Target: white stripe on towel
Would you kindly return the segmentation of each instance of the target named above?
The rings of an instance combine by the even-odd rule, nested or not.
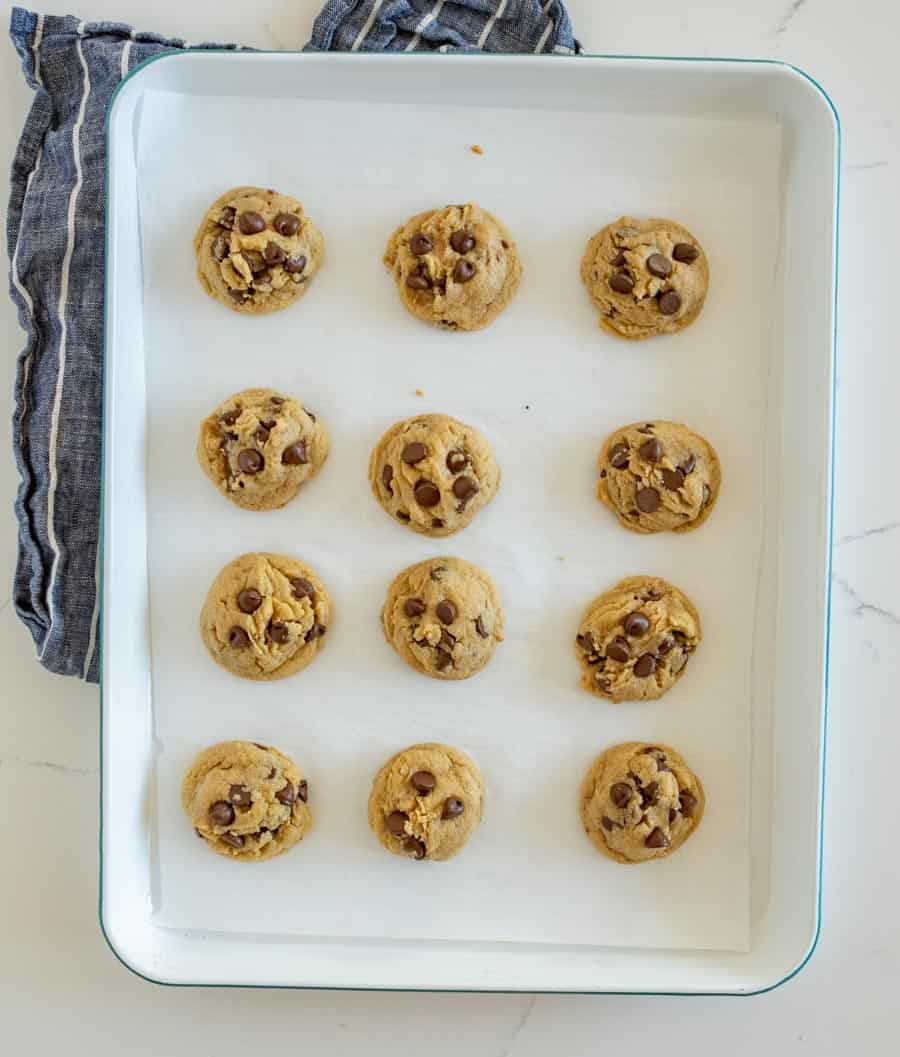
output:
[[[478,49],[483,49],[497,19],[501,17],[507,5],[507,0],[501,0],[496,10],[486,23],[478,40],[477,45]]]
[[[133,41],[133,29],[131,39],[127,40],[124,45],[121,53],[120,74],[121,79],[124,80],[127,76],[129,71],[130,53]]]
[[[358,51],[369,32],[383,4],[384,0],[378,0],[373,6],[368,18],[351,46],[351,51]]]
[[[414,36],[407,46],[405,51],[411,51],[415,50],[421,40],[422,31],[429,25],[438,18],[446,0],[437,0],[433,9],[423,17],[416,28]]]
[[[83,88],[77,118],[72,131],[72,146],[76,175],[76,179],[69,196],[67,215],[67,238],[62,267],[60,294],[58,309],[60,324],[60,338],[58,358],[58,372],[52,410],[49,446],[49,482],[47,506],[47,531],[53,554],[49,583],[46,591],[50,616],[50,626],[41,656],[50,642],[53,620],[54,603],[53,596],[60,555],[54,523],[55,495],[58,479],[56,456],[59,422],[65,375],[67,332],[66,312],[71,264],[75,242],[75,217],[77,201],[83,182],[83,173],[80,152],[80,136],[85,117],[87,101],[91,90],[90,75],[84,56],[81,37],[85,23],[81,23],[77,32],[76,48],[83,71]]]
[[[541,35],[534,50],[535,55],[541,53],[548,37],[554,26],[554,20],[549,17],[548,23]],[[555,0],[548,0],[542,9],[542,14],[547,15],[550,8]]]

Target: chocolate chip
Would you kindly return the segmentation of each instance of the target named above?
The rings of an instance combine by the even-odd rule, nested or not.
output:
[[[236,210],[232,207],[229,206],[224,208],[217,222],[219,226],[229,229],[233,228],[236,212]]]
[[[690,263],[697,259],[699,255],[699,249],[693,245],[688,243],[679,243],[674,246],[672,255],[675,260],[685,263]]]
[[[667,635],[659,644],[656,651],[663,656],[669,653],[675,645],[675,640],[671,635]]]
[[[652,600],[656,601],[661,599],[663,597],[663,593],[657,587],[652,586],[647,589],[645,596],[647,600]]]
[[[289,213],[280,213],[273,219],[273,227],[279,234],[285,237],[292,237],[297,234],[300,228],[300,221],[297,216]]]
[[[610,449],[608,458],[611,466],[616,469],[623,469],[627,467],[629,462],[630,452],[629,446],[623,442],[619,442]]]
[[[610,798],[613,804],[618,808],[624,808],[630,801],[633,795],[633,791],[630,785],[624,782],[617,782],[612,785],[610,789]]]
[[[646,847],[656,849],[665,848],[669,846],[669,840],[659,827],[655,827],[647,837],[644,842]]]
[[[672,264],[664,255],[657,253],[653,253],[647,258],[646,263],[647,270],[653,275],[660,278],[666,278],[672,273]]]
[[[486,627],[483,617],[480,614],[475,621],[476,630],[479,636],[483,638],[488,638],[490,634]]]
[[[658,791],[658,781],[652,781],[645,787],[640,790],[641,800],[641,807],[649,806],[655,803]]]
[[[282,463],[286,465],[304,465],[308,463],[308,456],[305,442],[301,440],[287,447],[282,454]]]
[[[680,308],[682,303],[680,295],[674,291],[667,291],[658,298],[658,306],[661,313],[668,316],[677,313]]]
[[[650,620],[646,615],[637,611],[629,614],[625,619],[623,625],[626,634],[632,637],[639,637],[645,635],[648,631],[650,627]]]
[[[245,235],[251,235],[264,231],[266,224],[264,218],[257,212],[251,211],[247,211],[240,214],[238,218],[238,224],[240,232]]]
[[[426,445],[420,442],[411,442],[404,447],[401,456],[402,460],[409,465],[414,465],[426,458],[428,451]]]
[[[457,253],[464,254],[469,252],[475,247],[476,243],[475,237],[470,231],[464,230],[459,230],[452,233],[449,240],[451,246]]]
[[[295,791],[292,783],[287,781],[286,785],[275,793],[275,798],[284,805],[289,806],[295,801]]]
[[[264,751],[268,751],[270,747],[264,744],[254,742],[253,744],[258,748]]]
[[[501,245],[505,250],[509,248],[509,244],[506,240],[502,239],[501,240]]]
[[[197,837],[206,840],[205,836],[199,828],[195,827],[194,830],[195,834]]]
[[[323,636],[327,630],[325,626],[319,623],[314,623],[310,629],[306,633],[304,639],[304,643],[308,643]]]
[[[708,506],[711,499],[711,491],[709,485],[704,484],[703,489],[702,506],[704,507]]]
[[[229,799],[231,803],[243,811],[249,810],[252,804],[252,797],[249,789],[242,785],[236,784],[232,784],[229,789]]]
[[[396,514],[397,519],[403,522],[409,522],[411,519],[409,513],[402,511],[398,511]]]
[[[660,497],[659,493],[655,488],[649,487],[643,487],[637,490],[635,498],[636,503],[639,510],[644,513],[653,513],[659,508],[660,502]]]
[[[442,671],[452,664],[452,655],[447,651],[439,647],[436,650],[436,658],[435,663],[437,671]]]
[[[433,518],[430,526],[434,529],[442,529],[445,524],[443,520],[439,518]]]
[[[270,271],[266,270],[254,276],[253,279],[254,288],[271,283],[271,276]]]
[[[446,820],[457,817],[464,813],[465,805],[461,799],[454,797],[450,797],[445,800],[442,812],[441,819]]]
[[[609,692],[611,684],[609,679],[605,677],[599,672],[597,672],[594,677],[598,689],[604,692]]]
[[[576,636],[576,642],[579,647],[587,653],[596,653],[596,646],[592,635],[589,631]]]
[[[624,252],[619,251],[614,258],[610,261],[610,265],[615,268],[620,268],[626,264],[626,258]]]
[[[244,449],[238,455],[237,459],[238,465],[241,471],[246,474],[253,475],[261,471],[264,466],[264,458],[261,453],[253,449]]]
[[[236,649],[245,648],[250,645],[250,640],[246,631],[242,628],[238,626],[234,626],[229,630],[228,637],[228,642],[229,646]]]
[[[422,256],[432,251],[433,247],[433,242],[428,236],[420,232],[416,232],[411,238],[409,244],[410,251],[417,256]]]
[[[270,241],[267,244],[263,252],[263,256],[266,263],[271,266],[275,266],[284,262],[286,258],[287,254],[277,243]]]
[[[452,451],[447,454],[445,462],[448,469],[451,473],[456,474],[462,472],[466,467],[468,463],[468,459],[465,453],[461,451]]]
[[[266,267],[266,263],[262,255],[256,251],[243,251],[242,256],[248,265],[252,273],[255,275],[264,271]]]
[[[241,413],[240,409],[233,409],[223,414],[220,418],[220,422],[228,426],[234,425]]]
[[[428,508],[435,506],[440,502],[440,492],[436,485],[426,480],[419,480],[414,487],[414,496],[418,504],[423,507]]]
[[[606,656],[610,659],[620,663],[624,663],[628,661],[631,655],[631,651],[629,645],[625,639],[621,637],[617,637],[613,642],[608,645],[606,649]]]
[[[302,779],[298,784],[297,793],[298,799],[305,804],[308,800],[308,782],[306,779]]]
[[[680,791],[680,809],[685,816],[692,817],[698,803],[697,799],[693,794],[686,790]]]
[[[407,852],[411,853],[416,860],[423,860],[426,856],[426,846],[422,841],[414,837],[409,837],[405,842],[403,847]]]
[[[478,486],[474,480],[467,476],[460,476],[454,482],[452,488],[453,494],[459,499],[465,502],[471,499],[478,491]]]
[[[259,444],[264,444],[268,441],[271,431],[261,424],[260,424],[254,432],[254,437]]]
[[[317,422],[317,416],[313,412],[306,408],[303,409],[307,415],[313,422]]]
[[[463,257],[456,262],[453,271],[453,277],[456,282],[461,283],[466,283],[472,279],[476,273],[476,266]]]
[[[213,242],[211,246],[211,252],[216,261],[222,262],[229,254],[229,244],[227,239],[223,236],[218,236]]]
[[[456,644],[457,640],[454,635],[453,635],[444,628],[441,632],[439,643],[439,645],[449,652],[452,652],[452,647]]]
[[[604,815],[601,819],[601,824],[606,831],[609,832],[616,828],[622,828],[620,824],[616,823],[615,821]]]
[[[433,790],[436,785],[436,779],[433,773],[426,771],[417,771],[412,774],[410,780],[415,790],[421,795],[425,795]]]
[[[244,836],[227,832],[221,835],[221,840],[232,847],[238,849],[242,849],[244,846]]]
[[[285,261],[283,266],[285,271],[289,274],[299,274],[303,272],[307,263],[307,259],[305,255],[300,254],[293,256],[289,256]]]
[[[261,604],[262,598],[261,594],[255,589],[243,589],[238,596],[238,605],[240,610],[247,614],[251,614],[257,610]]]
[[[404,604],[404,612],[409,618],[414,618],[423,614],[427,608],[424,602],[418,598],[407,598]]]
[[[294,596],[299,599],[306,597],[312,602],[315,600],[315,589],[313,584],[306,578],[299,577],[290,580]]]
[[[679,466],[679,468],[686,478],[694,470],[696,463],[696,458],[694,454],[690,454]]]
[[[656,670],[656,660],[653,654],[645,653],[639,658],[634,667],[634,674],[640,678],[647,678],[654,674]]]
[[[677,810],[670,808],[668,815],[668,821],[671,826],[677,816]]]
[[[647,462],[656,463],[662,458],[662,446],[659,440],[654,437],[645,442],[640,446],[639,451],[640,456]]]
[[[672,470],[664,468],[662,471],[662,476],[663,482],[666,488],[673,491],[677,491],[684,485],[684,475],[680,469]]]
[[[277,395],[273,395],[270,400],[273,405],[279,406],[285,404],[285,398]]]
[[[431,282],[427,275],[419,273],[414,273],[407,276],[406,285],[408,288],[421,291],[427,290],[431,287]]]
[[[630,294],[634,288],[634,282],[630,276],[623,272],[619,272],[612,275],[609,280],[609,286],[615,292],[625,295]]]
[[[400,810],[392,812],[386,816],[385,823],[387,829],[393,836],[405,836],[405,824],[408,820],[408,815]]]
[[[277,620],[272,620],[268,626],[267,631],[268,637],[272,642],[282,645],[288,643],[290,635],[288,627],[283,621]]]
[[[430,572],[430,579],[434,582],[440,582],[442,581],[447,570],[446,566],[441,565],[433,568]]]
[[[393,472],[392,467],[386,463],[382,470],[381,479],[382,484],[385,489],[392,493],[391,483],[393,478]]]
[[[229,297],[236,302],[243,302],[250,295],[247,291],[230,288],[227,291]]]
[[[233,807],[225,801],[218,801],[211,806],[208,813],[209,820],[213,825],[222,826],[227,826],[232,824],[235,817],[235,813]]]
[[[457,616],[457,609],[453,602],[446,599],[439,602],[436,607],[436,614],[441,622],[446,625],[452,624],[455,620]]]

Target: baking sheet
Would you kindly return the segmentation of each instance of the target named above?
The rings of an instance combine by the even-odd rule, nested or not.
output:
[[[181,930],[265,934],[746,950],[749,937],[749,751],[751,666],[765,661],[770,644],[754,637],[763,517],[775,486],[760,459],[769,365],[767,302],[779,222],[780,130],[774,124],[608,114],[206,97],[147,92],[138,137],[146,353],[153,716],[158,754],[154,801],[154,922]],[[433,332],[404,313],[379,259],[392,226],[421,209],[468,197],[499,213],[518,239],[525,275],[515,302],[489,330],[471,335]],[[282,550],[312,564],[330,587],[336,608],[327,651],[302,675],[270,686],[243,682],[213,666],[195,628],[207,587],[223,563],[246,550]],[[195,277],[190,239],[209,201],[239,183],[274,186],[300,198],[326,235],[326,262],[301,305],[268,318],[240,318],[205,297]],[[682,335],[636,345],[603,334],[577,275],[580,256],[591,231],[627,211],[678,218],[700,237],[711,261],[712,287],[702,320]],[[180,813],[179,779],[199,748],[233,736],[274,743],[296,757],[310,780],[314,828],[298,850],[270,863],[239,867],[207,852]],[[420,539],[388,520],[369,494],[366,471],[369,449],[393,420],[425,411],[447,412],[479,426],[493,444],[504,475],[500,494],[463,533],[443,542]],[[690,595],[703,617],[704,641],[681,682],[659,702],[610,706],[580,691],[572,638],[586,603],[625,575],[665,575]],[[192,453],[199,420],[231,392],[268,384],[299,396],[329,425],[334,449],[321,475],[283,511],[254,515],[227,504],[205,480]],[[700,774],[708,794],[705,822],[678,855],[638,869],[625,869],[599,856],[581,832],[576,791],[591,758],[614,742],[639,738],[673,744]],[[389,580],[405,565],[444,552],[475,561],[493,575],[505,607],[507,638],[484,673],[460,684],[429,681],[406,667],[383,641],[377,618]],[[723,460],[723,490],[714,517],[695,534],[643,538],[631,535],[593,498],[597,455],[603,436],[622,423],[653,417],[683,420],[709,437]],[[462,854],[448,863],[413,863],[385,854],[367,828],[366,802],[372,776],[389,753],[420,740],[447,741],[473,754],[488,784],[485,819]]]

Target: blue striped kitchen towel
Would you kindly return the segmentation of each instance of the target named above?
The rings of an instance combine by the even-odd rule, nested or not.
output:
[[[18,359],[14,393],[13,442],[21,481],[16,500],[20,544],[13,588],[15,609],[32,634],[40,662],[51,671],[99,681],[99,548],[104,300],[105,177],[105,114],[114,89],[133,67],[162,51],[196,46],[112,22],[86,23],[73,16],[48,16],[13,7],[10,34],[35,97],[13,160],[7,227],[11,295],[27,338]],[[553,0],[328,0],[315,23],[309,50],[473,50],[572,54],[578,50],[564,4]]]

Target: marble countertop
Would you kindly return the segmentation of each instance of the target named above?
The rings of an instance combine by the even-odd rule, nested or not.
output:
[[[97,923],[97,689],[46,674],[33,659],[33,647],[5,592],[0,594],[0,651],[8,732],[0,744],[0,842],[5,853],[0,885],[0,1006],[8,1052],[155,1055],[303,1052],[378,1055],[416,1047],[431,1056],[542,1057],[554,1046],[576,1056],[603,1051],[754,1054],[775,1044],[779,1053],[839,1054],[887,1052],[897,1044],[895,998],[900,988],[900,847],[896,759],[900,742],[900,559],[900,492],[885,461],[893,450],[900,365],[887,308],[895,300],[900,213],[895,181],[900,162],[900,82],[895,74],[900,8],[893,0],[681,0],[569,0],[577,37],[596,52],[780,58],[799,65],[825,85],[841,114],[844,137],[840,278],[834,586],[822,934],[815,956],[794,981],[764,997],[682,999],[298,992],[162,988],[127,973],[107,949]],[[72,0],[84,19],[110,18],[190,39],[238,40],[261,47],[295,49],[304,43],[321,0],[192,0],[158,0],[152,7],[137,0]],[[0,153],[10,160],[30,97],[11,46],[0,50]],[[0,566],[11,572],[16,541],[12,505],[17,479],[8,443],[0,446]],[[9,300],[1,299],[0,326],[7,353],[0,417],[9,421],[14,358],[23,341]]]

